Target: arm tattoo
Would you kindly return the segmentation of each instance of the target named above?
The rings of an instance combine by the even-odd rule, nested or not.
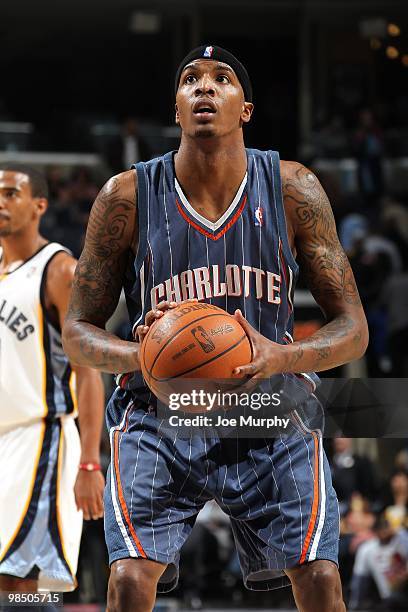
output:
[[[135,202],[124,198],[120,192],[120,186],[117,178],[112,178],[102,190],[97,199],[91,213],[88,226],[85,246],[76,270],[70,307],[68,316],[77,319],[87,320],[93,323],[104,325],[115,309],[119,297],[129,252],[124,244],[128,227],[133,224],[135,212]]]
[[[84,249],[79,260],[75,274],[69,308],[64,329],[64,347],[73,363],[94,367],[109,372],[126,372],[135,370],[138,365],[138,352],[137,345],[122,340],[105,330],[105,324],[113,313],[118,302],[128,261],[131,256],[135,238],[136,192],[133,175],[127,176],[121,175],[111,179],[100,192],[92,209],[88,225]]]
[[[97,199],[97,205],[94,210],[94,214],[91,216],[88,228],[87,237],[89,248],[93,250],[95,255],[105,259],[116,254],[123,248],[122,242],[129,219],[129,215],[135,213],[135,202],[124,198],[121,192],[118,179],[114,176],[102,190]]]
[[[329,319],[328,323],[310,337],[296,343],[296,349],[291,356],[289,366],[291,370],[298,371],[302,363],[317,371],[331,368],[352,360],[360,354],[366,338],[364,317],[358,292],[348,259],[339,242],[332,210],[328,198],[316,177],[302,165],[296,165],[284,182],[283,190],[286,209],[291,216],[295,228],[296,244],[302,272],[313,295]]]
[[[302,340],[301,344],[297,349],[290,362],[289,369],[296,371],[296,365],[304,355],[305,350],[310,350],[312,353],[313,369],[317,370],[326,369],[340,365],[338,357],[332,355],[332,349],[338,340],[344,339],[348,338],[356,323],[350,315],[340,315],[326,325],[310,337]]]
[[[324,296],[328,301],[332,298],[342,300],[351,305],[360,305],[360,300],[348,259],[341,246],[337,236],[334,218],[327,196],[314,175],[304,167],[300,167],[285,183],[285,200],[290,206],[294,207],[298,229],[303,234],[307,231],[307,240],[303,240],[298,251],[303,273],[306,275],[310,289],[317,300]]]

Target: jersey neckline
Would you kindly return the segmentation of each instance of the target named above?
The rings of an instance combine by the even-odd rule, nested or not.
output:
[[[0,273],[0,280],[4,279],[12,274],[13,274],[19,270],[27,263],[37,256],[42,250],[51,244],[52,243],[48,241],[42,246],[34,253],[28,258],[25,260],[18,266],[14,269],[8,272]],[[0,246],[0,263],[3,257],[3,250]]]
[[[175,189],[181,204],[186,209],[187,213],[202,225],[209,229],[210,231],[215,232],[226,223],[226,222],[233,214],[241,200],[245,188],[247,184],[248,177],[248,173],[246,172],[237,192],[228,208],[218,220],[214,222],[212,222],[196,211],[189,202],[182,189],[174,173]]]

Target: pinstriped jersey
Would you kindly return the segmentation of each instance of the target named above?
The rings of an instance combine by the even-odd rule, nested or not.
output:
[[[73,413],[75,408],[74,383],[72,372],[67,358],[62,349],[61,334],[48,319],[44,305],[44,290],[46,269],[51,260],[58,252],[67,250],[57,243],[49,243],[15,270],[0,277],[0,428],[7,428],[20,425],[37,418],[50,417]]]
[[[291,342],[293,323],[293,295],[299,268],[292,254],[287,235],[282,193],[279,156],[278,152],[247,149],[247,171],[231,204],[219,220],[213,223],[193,209],[175,175],[173,151],[146,163],[135,164],[138,177],[138,199],[139,245],[137,255],[126,276],[125,291],[131,321],[135,329],[150,309],[165,300],[179,301],[194,298],[216,305],[232,314],[238,307],[255,329],[268,338],[279,343]],[[140,389],[142,393],[142,380],[139,376]]]

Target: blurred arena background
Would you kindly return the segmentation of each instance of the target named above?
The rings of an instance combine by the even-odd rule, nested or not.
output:
[[[50,206],[42,227],[44,235],[69,247],[77,257],[80,253],[90,207],[105,179],[140,159],[145,160],[177,147],[179,132],[174,123],[174,73],[179,60],[189,49],[206,42],[219,44],[237,53],[249,69],[254,89],[255,114],[246,132],[246,146],[279,150],[283,158],[299,160],[314,169],[330,197],[342,243],[350,258],[370,325],[370,347],[364,360],[324,374],[333,377],[408,377],[408,3],[404,0],[86,0],[39,0],[14,0],[1,8],[0,33],[0,161],[26,162],[45,169],[50,185]],[[408,441],[404,439],[344,438],[326,440],[342,515],[340,562],[345,596],[351,609],[408,609],[407,533],[408,477]],[[289,589],[255,594],[244,590],[226,517],[213,506],[206,506],[183,553],[181,584],[168,598],[160,598],[156,607],[160,612],[199,609],[295,609]],[[86,523],[83,536],[77,591],[64,597],[66,610],[103,610],[108,576],[102,521]],[[313,299],[300,283],[296,298],[296,337],[310,334],[323,321]],[[366,541],[376,544],[381,577],[373,573],[363,598],[354,559]],[[123,304],[110,324],[118,334],[127,334]],[[105,469],[109,460],[108,440],[104,440]],[[106,389],[108,394],[114,381],[107,376]]]

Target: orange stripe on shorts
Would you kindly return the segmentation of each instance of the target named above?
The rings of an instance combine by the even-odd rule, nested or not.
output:
[[[307,553],[317,519],[319,503],[319,439],[315,432],[311,431],[314,441],[314,477],[313,500],[311,514],[307,531],[300,559],[298,564],[303,564],[305,561]]]
[[[118,437],[121,432],[117,429],[114,433],[113,443],[114,441],[114,466],[119,500],[124,518],[128,527],[129,531],[140,554],[144,558],[148,558],[144,550],[136,533],[130,518],[124,497],[121,483],[119,467],[119,450]],[[127,419],[126,421],[125,431],[127,428]]]

